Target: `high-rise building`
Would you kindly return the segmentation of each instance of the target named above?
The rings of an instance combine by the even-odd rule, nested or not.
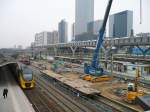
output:
[[[72,41],[76,40],[75,39],[75,23],[73,23],[72,26]]]
[[[16,48],[21,49],[23,48],[22,45],[17,45],[19,46]]]
[[[111,15],[110,14],[109,21],[109,37],[128,37],[130,36],[133,29],[133,11],[126,10],[126,11],[121,12]]]
[[[77,35],[76,36],[75,40],[78,41],[82,41],[93,40],[97,40],[97,39],[99,32],[100,29],[102,25],[103,21],[101,20],[95,20],[97,21],[92,21],[88,23],[87,24],[87,31],[84,33]],[[104,35],[105,37],[106,32]]]
[[[46,32],[46,34],[44,38],[45,44],[46,45],[53,44],[53,39],[52,32]]]
[[[90,21],[94,21],[94,0],[76,0],[75,7],[75,36],[78,35],[79,35],[86,32],[87,30],[87,25]]]
[[[75,40],[78,41],[82,41],[93,40],[97,40],[100,28],[101,28],[103,21],[104,20],[95,20],[97,21],[92,21],[87,24],[87,32],[85,33],[79,34],[81,35],[76,35],[76,36]],[[104,33],[104,38],[106,35],[106,33]]]
[[[45,45],[54,44],[59,42],[58,39],[58,31],[49,32],[43,31],[45,32],[37,33],[36,32],[35,39],[35,46],[41,46]]]
[[[67,43],[68,39],[68,25],[66,21],[65,20],[61,20],[61,21],[58,26],[58,33],[59,39],[59,43]]]
[[[47,43],[47,38],[46,40],[47,35],[46,37],[47,33],[48,32],[42,32],[40,33],[36,33],[35,36],[35,46],[40,46],[48,44]]]
[[[53,31],[52,34],[52,40],[53,44],[59,43],[58,32],[59,31]]]
[[[87,32],[93,34],[97,35],[98,34],[103,22],[103,20],[95,20],[97,21],[92,21],[87,24]]]
[[[30,45],[31,48],[35,47],[35,42],[31,42],[31,47]]]
[[[82,41],[93,40],[97,40],[100,28],[101,28],[103,21],[104,20],[95,20],[97,21],[92,21],[87,24],[87,31],[84,33],[77,35],[76,36],[75,40],[78,41]],[[106,33],[104,33],[104,38],[106,35]]]

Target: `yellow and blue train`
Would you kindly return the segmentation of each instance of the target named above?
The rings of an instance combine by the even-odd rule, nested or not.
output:
[[[23,64],[18,64],[18,69],[16,69],[17,71],[17,75],[18,81],[21,87],[24,89],[34,88],[35,84],[35,83],[32,70],[27,66]]]
[[[17,82],[18,82],[22,89],[28,89],[36,87],[35,86],[35,80],[34,79],[32,70],[26,65],[19,63],[11,63],[7,65],[8,68],[14,76]]]
[[[16,70],[17,70],[17,78],[19,83],[21,87],[21,88],[26,89],[34,88],[35,84],[35,83],[32,70],[27,66],[23,64],[18,64],[18,66]]]

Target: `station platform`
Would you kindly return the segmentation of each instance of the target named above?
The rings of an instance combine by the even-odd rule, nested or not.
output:
[[[8,72],[4,67],[2,68],[0,68],[0,112],[35,112],[32,106],[23,92],[19,86],[16,82],[9,70]],[[6,88],[8,89],[8,93],[7,98],[4,99],[3,96],[3,89]]]
[[[61,82],[63,84],[67,85],[69,87],[77,90],[85,95],[92,95],[96,94],[99,95],[100,93],[101,92],[97,90],[92,88],[91,87],[92,84],[89,82],[85,81],[81,79],[74,79],[68,78],[59,74],[52,72],[54,71],[47,70],[43,70],[45,71],[40,71],[43,73],[56,80]]]

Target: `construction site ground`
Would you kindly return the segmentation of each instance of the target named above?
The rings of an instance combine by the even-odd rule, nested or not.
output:
[[[97,89],[97,90],[101,91],[101,95],[107,97],[111,99],[113,99],[120,102],[138,109],[143,110],[140,106],[134,104],[130,104],[124,101],[122,96],[118,95],[115,94],[115,90],[119,89],[123,90],[121,89],[126,89],[127,87],[127,83],[122,82],[117,80],[118,79],[114,79],[110,81],[106,81],[93,83],[89,82],[91,83],[91,88]],[[73,72],[72,73],[70,72],[68,73],[64,73],[63,76],[68,77],[74,79],[80,79],[80,74]],[[143,89],[145,91],[149,91],[150,93],[150,90],[149,90],[145,88],[140,87],[139,89]]]
[[[101,92],[101,96],[102,95],[109,98],[121,103],[125,104],[134,108],[137,108],[142,111],[144,110],[139,106],[135,104],[130,104],[126,102],[123,99],[123,95],[122,97],[121,93],[125,93],[127,86],[128,82],[126,82],[122,80],[115,78],[113,78],[113,79],[109,81],[97,82],[93,83],[88,81],[85,82],[91,83],[89,84],[90,88],[95,89]],[[81,82],[76,85],[83,85],[81,84],[85,85],[86,83],[84,82],[86,81],[81,81],[81,75],[83,75],[83,74],[75,72],[61,72],[60,75],[67,78],[74,80],[78,80]],[[44,69],[52,72],[50,68],[51,66],[51,64],[44,61],[40,61],[40,62],[33,62],[34,67],[35,66],[39,66],[37,65],[40,63],[46,67],[43,67]],[[138,88],[144,90],[144,92],[149,93],[150,93],[150,89],[141,87]]]

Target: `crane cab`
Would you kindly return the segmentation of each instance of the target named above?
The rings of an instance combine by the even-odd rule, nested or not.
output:
[[[135,91],[135,84],[133,83],[129,83],[127,89],[129,91]]]

